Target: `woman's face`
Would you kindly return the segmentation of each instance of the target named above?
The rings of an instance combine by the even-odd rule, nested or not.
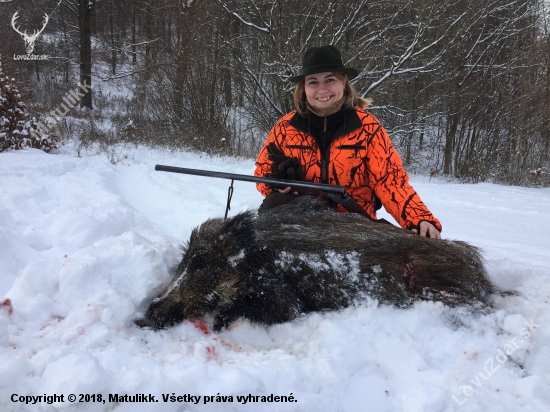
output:
[[[305,91],[307,100],[310,105],[315,108],[323,109],[331,107],[343,97],[346,79],[341,80],[332,73],[330,72],[325,72],[321,73],[317,73],[305,76]]]

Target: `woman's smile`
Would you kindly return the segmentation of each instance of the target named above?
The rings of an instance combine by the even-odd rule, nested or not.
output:
[[[329,97],[318,97],[317,100],[321,102],[325,102],[329,100],[332,96],[327,96]]]
[[[344,96],[345,79],[341,80],[331,72],[324,72],[307,75],[305,78],[305,91],[307,100],[310,105],[316,108],[324,109],[330,107],[340,100]]]

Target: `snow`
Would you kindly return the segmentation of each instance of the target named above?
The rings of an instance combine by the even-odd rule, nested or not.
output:
[[[443,237],[464,240],[482,248],[490,276],[501,287],[518,291],[518,296],[497,297],[494,311],[481,314],[462,308],[448,308],[439,303],[419,302],[409,309],[397,309],[372,302],[338,312],[309,314],[294,322],[265,329],[241,322],[225,332],[205,334],[198,324],[187,322],[160,332],[137,328],[132,322],[167,285],[180,257],[179,245],[188,239],[192,229],[210,217],[224,216],[228,181],[153,171],[155,163],[244,174],[253,173],[254,161],[136,148],[117,155],[121,161],[113,165],[106,156],[49,155],[36,150],[0,153],[0,410],[5,411],[289,411],[550,411],[550,189],[535,189],[484,184],[470,185],[412,175],[411,183],[444,226]],[[262,199],[252,183],[236,182],[230,216],[259,205]],[[155,396],[156,403],[109,402],[107,394]],[[236,396],[293,396],[294,402],[245,402]],[[64,395],[64,402],[25,404],[25,396]],[[101,395],[104,402],[68,402],[68,394]],[[334,256],[334,264],[340,262],[355,271],[354,256]],[[233,401],[216,402],[217,396],[233,396]],[[195,405],[188,396],[202,396]]]

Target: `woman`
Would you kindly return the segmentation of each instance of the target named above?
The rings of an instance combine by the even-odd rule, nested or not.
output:
[[[402,227],[428,237],[440,239],[441,224],[426,207],[408,181],[408,176],[402,167],[402,162],[387,133],[376,118],[364,109],[370,102],[357,96],[349,81],[358,74],[358,70],[343,66],[340,51],[331,45],[307,49],[304,55],[302,73],[290,79],[297,84],[294,96],[295,110],[282,117],[272,129],[257,159],[255,175],[317,182],[344,186],[348,194],[375,220],[379,201]],[[266,198],[261,207],[266,208],[288,202],[290,188],[276,192],[266,184],[257,184],[258,189]],[[345,208],[337,204],[337,209],[344,212]]]

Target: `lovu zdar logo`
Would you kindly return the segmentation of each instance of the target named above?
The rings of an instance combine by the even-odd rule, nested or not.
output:
[[[45,28],[49,20],[49,16],[45,13],[42,28],[34,31],[32,35],[28,35],[26,31],[22,33],[17,26],[16,28],[16,21],[18,17],[18,12],[15,12],[12,18],[11,23],[13,28],[17,33],[21,35],[25,43],[25,47],[28,55],[32,54],[33,50],[34,50],[35,42],[39,36]]]

